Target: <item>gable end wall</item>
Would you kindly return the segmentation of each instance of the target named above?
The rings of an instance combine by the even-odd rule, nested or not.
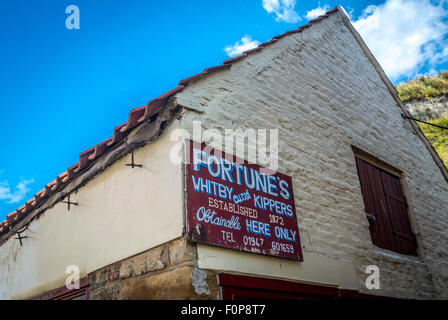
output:
[[[375,69],[344,22],[343,12],[339,12],[325,19],[300,33],[288,36],[236,63],[228,70],[211,75],[205,80],[190,83],[185,90],[176,95],[177,102],[187,110],[181,121],[181,127],[192,131],[192,120],[202,120],[202,130],[214,128],[222,131],[226,128],[279,129],[279,171],[292,176],[296,201],[296,208],[304,253],[319,255],[343,261],[352,261],[355,266],[359,290],[366,293],[406,298],[448,298],[448,185],[431,155],[408,121],[401,117],[402,111]],[[371,242],[352,146],[365,151],[402,171],[402,179],[410,211],[410,218],[418,243],[419,257],[406,256],[376,247]],[[380,269],[381,289],[372,291],[365,288],[366,270],[367,265],[377,265]],[[239,272],[236,258],[234,271]],[[219,249],[213,253],[219,256]]]

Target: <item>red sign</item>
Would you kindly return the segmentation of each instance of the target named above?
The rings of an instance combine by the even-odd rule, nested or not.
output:
[[[188,238],[193,241],[222,247],[302,261],[302,256],[291,177],[277,172],[271,175],[263,172],[261,166],[252,164],[220,151],[188,140],[186,146],[186,178],[187,226]]]

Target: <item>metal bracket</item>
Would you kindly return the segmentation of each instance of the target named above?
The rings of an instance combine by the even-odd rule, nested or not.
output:
[[[74,205],[76,206],[79,204],[76,202],[71,202],[70,199],[70,193],[68,196],[68,201],[62,201],[62,203],[66,203],[68,206],[68,211],[70,211],[70,205]]]
[[[17,238],[13,238],[19,240],[20,244],[21,247],[22,245],[22,239],[29,238],[26,236],[22,237],[21,234],[22,233],[26,231],[28,226],[25,226],[23,229],[19,230],[16,232],[17,236]]]
[[[137,167],[142,167],[142,165],[140,164],[135,164],[134,159],[134,153],[135,152],[131,151],[131,162],[130,164],[126,164],[126,166],[131,166],[132,168]]]

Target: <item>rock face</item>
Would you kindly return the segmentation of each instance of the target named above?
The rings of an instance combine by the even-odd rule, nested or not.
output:
[[[426,99],[424,100],[414,100],[405,102],[404,104],[413,117],[423,120],[428,120],[432,119],[439,118],[444,115],[448,115],[448,96],[441,96],[439,97]]]

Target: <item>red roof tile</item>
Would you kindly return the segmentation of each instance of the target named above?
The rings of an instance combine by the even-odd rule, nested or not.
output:
[[[230,68],[232,64],[244,58],[253,53],[260,51],[265,47],[288,35],[300,32],[315,23],[320,21],[331,14],[337,12],[338,8],[336,7],[325,14],[315,19],[310,21],[305,25],[277,36],[253,49],[245,51],[240,55],[226,60],[220,65],[206,69],[202,72],[180,81],[178,87],[173,89],[150,101],[144,106],[132,109],[129,113],[128,121],[114,128],[114,132],[113,136],[80,154],[78,162],[70,167],[53,181],[47,184],[44,189],[35,194],[34,198],[28,201],[14,212],[7,215],[6,220],[0,223],[0,234],[7,232],[11,226],[28,214],[35,208],[39,206],[53,193],[59,190],[62,186],[81,173],[99,157],[127,135],[132,128],[155,115],[163,108],[168,99],[184,89],[189,83],[203,78],[214,72],[221,70]]]

